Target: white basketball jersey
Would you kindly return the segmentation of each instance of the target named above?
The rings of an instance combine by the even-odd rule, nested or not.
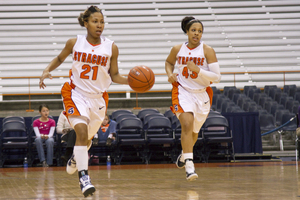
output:
[[[101,36],[101,44],[97,45],[93,45],[88,42],[85,35],[78,35],[77,40],[73,48],[73,55],[72,53],[73,60],[71,80],[73,84],[80,89],[88,93],[97,94],[101,93],[107,90],[111,83],[111,78],[109,74],[110,65],[110,61],[112,54],[112,47],[113,41]]]
[[[209,81],[198,76],[198,74],[189,70],[188,69],[186,63],[189,61],[193,61],[197,67],[198,66],[201,70],[204,70],[209,71],[208,65],[204,54],[203,45],[204,43],[201,41],[200,45],[197,47],[193,49],[188,48],[187,46],[187,42],[183,44],[182,45],[177,55],[177,60],[175,66],[178,70],[178,81],[182,87],[192,90],[197,90],[205,88],[210,85],[210,81]]]

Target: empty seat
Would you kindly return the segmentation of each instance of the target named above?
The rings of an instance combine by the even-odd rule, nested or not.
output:
[[[24,160],[24,157],[28,157],[30,160],[29,138],[27,130],[24,122],[19,120],[9,120],[5,121],[2,125],[2,129],[0,137],[0,168],[4,165],[6,160],[15,160],[20,161],[20,162]]]
[[[283,114],[290,113],[289,110],[283,109],[279,109],[281,110],[277,110],[275,113],[275,122],[276,126],[278,126],[282,125],[282,118]]]
[[[237,104],[240,108],[242,108],[244,103],[247,102],[251,102],[252,100],[248,97],[244,98],[239,98]]]
[[[237,89],[236,86],[225,86],[223,92],[224,95],[228,97],[228,91],[231,89]]]
[[[24,117],[20,116],[8,116],[4,118],[3,117],[2,124],[6,122],[7,121],[20,121],[25,123],[25,121]]]
[[[230,158],[225,156],[229,156],[235,161],[234,147],[232,133],[227,120],[224,116],[213,116],[207,118],[201,129],[202,137],[204,140],[204,156],[207,163],[209,158],[213,152],[217,152],[217,155],[222,155],[228,159]],[[226,143],[226,145],[221,145],[222,143]],[[221,144],[219,145],[213,145],[215,144]]]
[[[247,111],[252,112],[258,112],[263,109],[262,108],[262,107],[256,104],[255,106],[254,104],[249,106],[249,110]]]
[[[286,101],[285,108],[289,110],[291,113],[295,104],[296,107],[297,105],[298,107],[300,103],[299,102],[294,100],[295,99],[290,99]]]
[[[260,128],[262,133],[270,131],[276,128],[275,123],[275,119],[273,115],[269,114],[262,114],[259,116]]]
[[[278,104],[275,104],[271,105],[271,112],[270,112],[274,117],[276,115],[276,111],[279,110],[284,110],[285,109],[283,105]]]
[[[274,101],[275,99],[275,94],[277,93],[281,93],[282,92],[280,88],[270,88],[268,96],[269,95]]]
[[[294,99],[300,103],[300,92],[296,92],[294,96]]]
[[[250,88],[248,92],[248,97],[251,99],[253,99],[254,94],[257,93],[261,93],[261,90],[258,88]]]
[[[247,101],[245,102],[244,103],[242,109],[247,112],[249,111],[250,106],[257,105],[255,102],[251,101]]]
[[[221,94],[221,91],[214,86],[211,87],[213,91],[214,96],[216,94]]]
[[[279,104],[275,101],[266,101],[264,105],[264,109],[269,113],[271,114],[271,107],[274,105],[278,106],[277,105]]]
[[[245,112],[243,109],[236,105],[235,106],[231,106],[226,109],[227,114],[228,113],[232,113]]]
[[[255,93],[253,96],[253,101],[257,103],[259,106],[259,99],[263,97],[268,97],[268,95],[264,93]]]
[[[296,88],[296,85],[294,84],[292,85],[284,85],[283,90],[284,93],[289,94],[290,87],[291,88]]]
[[[281,96],[280,101],[279,103],[285,107],[287,101],[292,100],[293,100],[293,97],[289,97]]]
[[[134,114],[129,110],[125,110],[121,109],[119,110],[113,111],[111,115],[111,119],[116,120],[117,116],[121,114]]]
[[[262,97],[259,99],[259,103],[258,104],[264,108],[265,102],[270,101],[268,102],[272,102],[274,100],[270,97]]]
[[[222,98],[224,97],[220,98],[217,100],[217,103],[216,110],[220,112],[221,110],[222,103],[226,101],[228,102],[231,100],[227,97]]]
[[[144,120],[144,116],[147,114],[152,113],[158,113],[160,112],[156,109],[150,108],[146,108],[148,109],[143,109],[139,111],[137,116],[139,116],[137,117],[143,121]]]
[[[270,87],[271,88],[277,88],[277,85],[265,85],[264,88],[264,93],[269,94]]]
[[[252,85],[250,86],[244,86],[244,94],[248,96],[248,93],[250,89],[255,89],[258,87],[256,85]]]
[[[286,131],[296,131],[297,127],[297,117],[295,117],[295,114],[291,113],[284,113],[281,120],[281,125],[286,124],[284,123],[290,122],[287,125],[283,126],[281,130]],[[292,119],[294,120],[291,120]]]
[[[135,114],[131,113],[124,113],[122,114],[118,114],[115,120],[117,123],[121,121],[122,119],[127,118],[137,118],[137,116]]]
[[[146,144],[145,136],[144,134],[142,121],[138,118],[125,118],[118,123],[117,136],[117,143],[118,147],[116,153],[115,151],[116,157],[115,159],[117,164],[120,164],[124,156],[133,157],[139,157],[142,161],[143,162],[148,163],[147,158],[147,149],[145,148]]]
[[[287,97],[289,96],[285,93],[281,93],[283,92],[279,93],[276,93],[275,96],[275,101],[280,104],[280,101],[281,97]]]
[[[157,157],[166,155],[170,158],[171,162],[175,162],[176,157],[174,143],[175,145],[175,138],[173,135],[173,130],[171,126],[171,123],[169,119],[163,116],[164,117],[153,117],[149,119],[147,127],[145,131],[145,137],[147,141],[147,145],[149,150],[149,153],[146,160],[150,161],[153,154]]]
[[[227,95],[230,100],[233,100],[233,96],[235,93],[240,94],[241,93],[240,89],[232,88],[231,87],[228,91]]]
[[[237,103],[239,98],[243,98],[248,97],[244,94],[235,93],[233,96],[232,102],[233,101],[236,105]]]
[[[143,119],[143,128],[146,129],[148,124],[149,120],[153,118],[166,118],[170,120],[170,119],[166,117],[161,113],[148,113],[150,114],[146,114]],[[171,121],[170,122],[171,124]]]
[[[222,105],[221,106],[220,112],[223,113],[227,111],[225,110],[229,107],[235,106],[236,104],[234,102],[230,101],[223,101]]]

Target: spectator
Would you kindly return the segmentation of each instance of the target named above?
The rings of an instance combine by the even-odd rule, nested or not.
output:
[[[98,141],[106,141],[106,145],[109,146],[110,146],[113,141],[115,141],[116,137],[116,124],[117,124],[114,120],[110,120],[109,115],[108,117],[107,113],[102,123],[100,128],[97,133],[98,137],[98,139],[97,141],[97,137],[94,137],[93,142],[93,144],[98,144]]]
[[[66,143],[67,144],[65,154],[61,156],[63,162],[65,166],[68,160],[69,160],[73,153],[73,149],[75,145],[76,139],[76,134],[74,130],[71,126],[67,118],[64,114],[64,112],[63,110],[60,114],[57,124],[56,130],[57,134],[63,134],[61,137],[61,141]]]
[[[41,166],[46,167],[53,165],[53,151],[54,141],[53,137],[55,129],[55,122],[53,119],[49,118],[49,108],[47,105],[43,104],[39,106],[39,112],[41,116],[39,119],[34,120],[33,125],[33,129],[35,133],[36,137],[35,141],[38,154]],[[47,150],[47,162],[46,162],[43,144],[45,142]]]

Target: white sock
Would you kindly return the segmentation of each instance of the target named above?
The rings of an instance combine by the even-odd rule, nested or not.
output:
[[[74,155],[76,158],[76,164],[78,171],[87,170],[88,170],[88,153],[87,146],[74,146]]]
[[[183,154],[184,160],[188,159],[192,159],[193,161],[193,153],[185,153]]]

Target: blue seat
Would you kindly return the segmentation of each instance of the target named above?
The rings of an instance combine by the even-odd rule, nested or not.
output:
[[[166,154],[169,157],[171,162],[175,162],[176,160],[177,155],[174,153],[176,152],[175,145],[175,137],[173,133],[173,131],[170,120],[168,118],[164,117],[151,117],[147,123],[147,127],[145,131],[145,135],[147,142],[148,149],[149,149],[148,159],[149,163],[151,159],[153,154],[155,155],[155,158],[161,157],[163,158]]]
[[[297,117],[295,117],[296,115],[292,113],[286,113],[282,115],[281,124],[284,124],[289,121],[291,122],[281,128],[282,131],[296,131],[297,127],[298,127],[297,124]],[[290,120],[293,118],[294,118],[294,120]]]
[[[158,113],[160,112],[156,109],[150,108],[146,108],[148,109],[143,109],[139,111],[137,117],[143,122],[145,115],[152,113]]]
[[[212,117],[208,117],[202,127],[201,131],[202,137],[204,140],[204,159],[207,163],[209,159],[213,152],[216,152],[215,156],[221,156],[229,161],[231,156],[231,158],[235,161],[235,157],[233,139],[232,132],[229,126],[227,119],[223,116],[210,116]],[[227,144],[225,145],[221,145],[225,143]]]
[[[120,110],[113,111],[111,115],[111,119],[112,119],[116,121],[116,118],[119,116],[117,115],[124,114],[134,114],[129,110],[120,109]]]
[[[273,115],[269,114],[262,114],[259,116],[260,128],[262,133],[270,131],[275,129],[276,128],[275,123],[275,119]]]
[[[138,158],[144,163],[148,163],[147,158],[147,153],[145,135],[143,129],[143,125],[142,121],[138,118],[125,118],[119,122],[117,126],[118,126],[117,131],[117,148],[115,154],[115,163],[120,164],[122,161],[124,157],[129,157],[131,160],[133,157]]]
[[[255,85],[247,85],[249,86],[244,86],[244,93],[247,97],[248,95],[248,93],[250,89],[257,89],[257,86]]]
[[[22,164],[24,157],[30,158],[29,137],[27,129],[24,122],[23,122],[19,120],[6,120],[2,125],[2,129],[0,139],[0,167],[3,167],[6,161],[9,160],[14,160],[19,162]]]

